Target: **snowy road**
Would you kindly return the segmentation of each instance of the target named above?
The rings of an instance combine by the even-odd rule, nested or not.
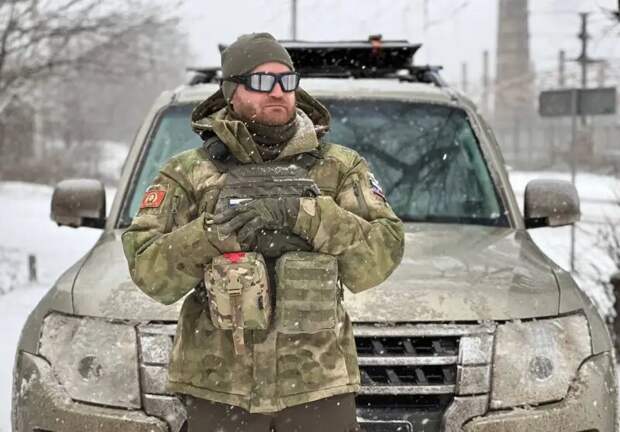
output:
[[[0,432],[10,432],[10,409],[12,369],[15,349],[21,328],[29,313],[61,273],[88,251],[100,234],[100,230],[59,228],[49,220],[49,208],[52,191],[51,187],[19,183],[0,183],[0,199],[3,204],[3,210],[0,215],[0,293],[8,292],[0,296],[0,315],[2,319],[1,329],[4,336],[4,343],[0,345],[0,397],[5,403],[0,404]],[[579,176],[578,186],[583,200],[584,220],[597,222],[593,225],[582,224],[578,238],[578,252],[582,262],[596,262],[610,274],[613,270],[613,263],[593,246],[594,236],[590,233],[609,220],[620,220],[620,206],[611,203],[620,191],[620,182],[614,178],[589,175]],[[565,268],[568,264],[568,249],[570,229],[565,228],[541,229],[531,231],[532,236],[548,255]],[[537,177],[568,177],[554,173],[511,173],[511,179],[517,193],[522,193],[528,180]],[[602,310],[611,306],[608,298],[600,288],[586,279],[581,283]],[[29,254],[36,254],[38,266],[38,283],[27,282],[26,262]]]

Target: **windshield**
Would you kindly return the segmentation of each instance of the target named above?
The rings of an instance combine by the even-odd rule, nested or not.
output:
[[[508,222],[496,192],[478,144],[465,112],[459,108],[441,105],[390,100],[323,99],[332,115],[331,129],[326,140],[355,149],[366,158],[394,210],[403,221],[457,223],[508,226]],[[203,142],[191,129],[189,119],[193,105],[168,107],[160,116],[129,198],[122,224],[126,226],[138,209],[142,195],[161,167],[170,157],[182,151],[200,146]]]

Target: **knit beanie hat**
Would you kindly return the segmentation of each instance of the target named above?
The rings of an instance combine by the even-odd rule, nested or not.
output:
[[[251,71],[259,65],[269,62],[278,62],[283,64],[294,70],[293,62],[289,54],[283,46],[269,33],[252,33],[241,36],[221,53],[222,77],[227,78],[232,76],[245,74]],[[230,81],[222,81],[222,90],[227,103],[231,99],[238,84]]]

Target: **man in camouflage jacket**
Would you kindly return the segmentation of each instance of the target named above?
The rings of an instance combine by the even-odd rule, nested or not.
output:
[[[243,35],[222,54],[223,84],[220,90],[196,107],[192,115],[192,126],[203,138],[216,137],[216,149],[205,146],[178,154],[166,163],[146,193],[140,209],[131,226],[123,235],[123,244],[132,279],[149,296],[164,304],[172,304],[185,296],[169,367],[169,390],[188,395],[196,403],[208,402],[209,410],[202,404],[203,420],[218,430],[317,430],[355,430],[355,407],[353,395],[361,386],[351,321],[339,300],[335,329],[313,333],[282,334],[272,327],[265,330],[245,330],[246,351],[242,354],[235,354],[231,331],[216,328],[196,288],[202,282],[206,265],[222,253],[256,249],[256,232],[264,228],[281,227],[308,245],[312,251],[337,257],[339,281],[354,293],[373,287],[385,280],[401,261],[404,244],[403,226],[386,201],[365,160],[353,150],[321,140],[329,126],[329,114],[324,106],[302,90],[284,91],[284,83],[276,81],[270,92],[258,92],[227,79],[250,73],[284,73],[295,69],[288,54],[269,34]],[[261,164],[270,161],[293,161],[307,153],[313,153],[317,160],[309,169],[309,175],[320,188],[320,196],[280,199],[258,198],[227,211],[216,212],[216,204],[227,174],[219,170],[215,160],[223,150],[239,164]],[[349,396],[346,404],[340,399],[329,407],[321,405],[310,429],[293,428],[295,408],[307,409],[338,396]],[[346,415],[334,411],[328,427],[320,421],[320,412],[328,413],[337,406],[350,411]],[[289,416],[281,427],[275,414],[288,412]],[[333,415],[349,422],[337,427]],[[188,407],[191,427],[196,411]],[[237,426],[232,424],[231,409],[235,409]],[[227,406],[228,411],[215,411],[215,405]]]

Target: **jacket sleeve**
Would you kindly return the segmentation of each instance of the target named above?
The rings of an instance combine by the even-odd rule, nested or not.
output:
[[[239,250],[239,245],[233,235],[221,240],[216,231],[205,226],[205,213],[199,214],[193,195],[186,182],[179,181],[162,171],[145,193],[141,206],[131,225],[122,235],[123,249],[128,262],[131,278],[142,291],[160,303],[171,304],[179,300],[199,283],[203,277],[204,267],[212,258],[225,252]]]
[[[320,196],[316,198],[302,198],[299,212],[293,232],[303,237],[313,245],[315,251],[337,256],[340,275],[343,282],[352,292],[359,292],[377,285],[386,279],[400,263],[404,249],[404,231],[402,223],[389,206],[377,181],[371,173],[365,160],[358,156],[352,166],[346,173],[334,198],[327,196]]]

